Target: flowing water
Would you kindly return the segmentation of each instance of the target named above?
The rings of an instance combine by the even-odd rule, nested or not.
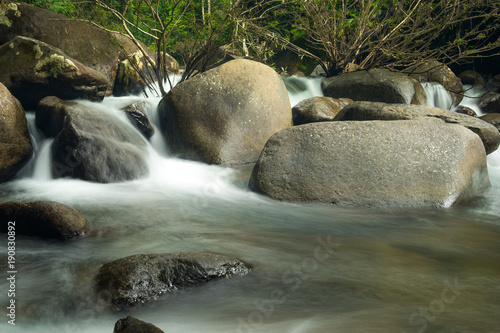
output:
[[[111,333],[117,320],[129,315],[154,324],[166,332],[420,332],[500,332],[500,156],[497,152],[488,157],[492,187],[484,196],[464,206],[445,209],[348,209],[322,204],[301,204],[278,202],[251,192],[247,188],[251,167],[229,168],[209,165],[169,157],[161,136],[156,133],[150,148],[150,176],[144,179],[114,184],[99,184],[71,179],[52,179],[49,166],[51,141],[46,140],[33,126],[33,115],[27,115],[36,145],[35,159],[22,172],[20,178],[0,186],[0,201],[56,200],[76,208],[91,222],[91,232],[86,236],[66,243],[16,235],[16,241],[16,326],[7,324],[8,317],[4,314],[0,324],[0,332],[84,332]],[[246,276],[220,280],[200,287],[165,295],[156,301],[131,310],[117,313],[108,312],[93,296],[93,278],[101,264],[133,254],[184,251],[212,252],[237,257],[253,265],[254,269]],[[142,99],[148,102],[150,119],[158,126],[155,111],[159,98],[126,97],[106,99],[98,106],[118,116],[120,107]],[[288,84],[292,105],[302,98],[321,94],[318,81],[294,78]],[[6,314],[8,281],[4,277],[0,282],[1,304]],[[6,259],[7,235],[0,235],[1,256]],[[7,270],[6,260],[1,260],[2,277]]]

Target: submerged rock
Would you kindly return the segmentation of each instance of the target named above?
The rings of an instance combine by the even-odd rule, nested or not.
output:
[[[306,99],[300,102],[292,108],[293,125],[299,125],[313,122],[332,121],[340,110],[345,106],[353,102],[352,100],[346,98],[336,99],[329,97],[311,97],[313,98]]]
[[[0,203],[0,223],[2,232],[6,233],[8,230],[8,223],[11,221],[15,222],[15,228],[16,234],[20,234],[64,240],[68,240],[87,233],[89,230],[89,223],[86,218],[73,208],[63,204],[54,201],[20,202],[12,202]]]
[[[210,253],[188,253],[146,254],[134,255],[113,261],[102,266],[96,277],[98,295],[116,309],[119,310],[154,300],[166,293],[181,289],[200,285],[214,279],[247,274],[251,267],[237,259]]]
[[[74,99],[78,98],[98,101],[103,99],[109,83],[108,79],[102,74],[82,64],[76,60],[68,56],[61,50],[35,39],[24,37],[17,37],[0,47],[0,79],[12,93],[27,109],[34,109],[39,101],[45,97],[53,95],[66,99]]]
[[[146,176],[149,172],[147,146],[145,139],[130,125],[103,111],[72,102],[68,102],[52,96],[44,99],[40,102],[36,112],[36,123],[47,136],[55,136],[52,148],[52,173],[55,178],[70,177],[96,182],[105,183],[126,181]]]
[[[358,71],[327,78],[322,83],[322,89],[325,96],[336,98],[348,98],[357,101],[368,101],[390,103],[413,104],[426,105],[426,95],[423,88],[419,82],[405,74],[397,72],[393,72],[383,69],[373,69],[365,71]]]
[[[146,106],[147,108],[147,103],[143,101],[144,102],[137,102],[127,106],[122,109],[126,114],[129,119],[136,128],[148,139],[152,137],[155,131],[147,116],[145,112]]]
[[[462,125],[478,135],[483,142],[487,155],[493,152],[499,147],[500,141],[500,134],[495,127],[480,119],[451,111],[429,106],[403,105],[367,102],[357,102],[344,107],[337,115],[335,120],[341,121],[356,120],[354,121],[371,120],[406,120],[428,118],[438,119],[444,122],[449,123]]]
[[[158,107],[161,127],[165,135],[166,142],[172,153],[185,158],[199,160],[213,164],[233,165],[255,162],[269,137],[276,132],[292,125],[291,107],[286,87],[277,73],[269,67],[260,63],[248,60],[234,60],[199,75],[177,85],[163,98]]]
[[[1,82],[0,85],[0,183],[10,179],[28,162],[33,153],[32,144],[27,126],[27,122],[24,110],[19,102]]]
[[[149,323],[139,320],[131,315],[121,319],[116,322],[113,333],[163,333],[163,331],[157,327]]]
[[[249,186],[253,190],[279,200],[298,201],[316,201],[348,206],[405,207],[427,207],[448,206],[482,194],[490,185],[484,148],[479,137],[464,127],[454,124],[447,124],[435,119],[399,121],[355,121],[312,123],[284,130],[274,135],[267,143],[252,173]]]

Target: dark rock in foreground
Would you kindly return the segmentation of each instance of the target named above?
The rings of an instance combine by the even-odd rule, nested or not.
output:
[[[149,175],[147,146],[145,139],[129,124],[125,123],[101,110],[96,109],[73,102],[67,102],[56,97],[47,97],[39,103],[36,113],[36,122],[46,135],[55,137],[52,149],[52,173],[54,178],[71,177],[101,183],[119,182],[135,179]]]
[[[426,94],[421,84],[416,80],[403,73],[393,72],[383,69],[373,69],[371,70],[365,70],[348,73],[328,78],[322,82],[322,89],[325,96],[336,98],[348,98],[357,101],[368,101],[388,103],[415,104],[422,105],[426,105]]]
[[[214,279],[247,274],[250,269],[246,264],[236,259],[210,253],[170,253],[166,254],[139,254],[116,260],[102,266],[96,278],[98,294],[114,308],[118,310],[154,300],[166,293],[181,289],[200,285]]]
[[[121,319],[116,322],[113,333],[163,333],[163,331],[157,327],[149,323],[139,320],[132,316],[128,316]]]
[[[406,120],[428,118],[438,119],[447,123],[462,125],[478,135],[483,142],[487,155],[493,152],[499,147],[500,141],[500,134],[495,127],[480,119],[451,111],[429,106],[399,105],[380,103],[362,102],[358,102],[349,105],[342,109],[337,115],[335,120],[342,121],[346,121],[353,120],[357,121],[370,120]]]
[[[248,60],[232,60],[220,66],[196,76],[175,86],[162,100],[158,107],[160,122],[168,146],[172,153],[184,158],[199,160],[211,164],[234,165],[256,162],[269,136],[292,125],[291,107],[287,90],[282,80],[274,70],[263,64]]]
[[[10,179],[28,162],[32,155],[33,150],[24,110],[18,100],[14,98],[4,85],[0,82],[0,183]]]
[[[298,201],[316,201],[349,206],[404,207],[433,207],[448,206],[482,194],[490,185],[484,148],[479,137],[463,126],[443,123],[437,119],[400,121],[354,121],[314,123],[293,127],[275,134],[267,143],[252,173],[249,186],[253,190],[279,200]]]
[[[12,221],[15,222],[15,230],[17,234],[21,234],[49,238],[53,238],[63,240],[68,240],[87,233],[89,230],[89,222],[77,211],[71,207],[57,202],[50,201],[24,202],[8,202],[0,204],[0,223],[2,232],[7,232],[8,228],[8,222]]]

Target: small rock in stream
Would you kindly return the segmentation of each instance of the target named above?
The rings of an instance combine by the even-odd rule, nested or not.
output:
[[[142,321],[132,316],[128,316],[121,319],[116,322],[113,333],[164,333],[162,330],[152,324]]]
[[[246,275],[250,270],[250,266],[237,259],[210,253],[196,253],[187,252],[183,253],[143,254],[134,255],[116,260],[106,264],[101,267],[96,277],[96,289],[99,298],[110,304],[115,310],[119,310],[135,306],[141,303],[146,303],[156,299],[163,294],[184,288],[196,286],[218,278],[229,277],[236,275]]]
[[[7,233],[9,224],[15,227],[16,234],[20,234],[64,240],[68,240],[87,233],[89,230],[89,221],[77,211],[71,207],[54,201],[20,202],[13,201],[0,204],[0,232]]]

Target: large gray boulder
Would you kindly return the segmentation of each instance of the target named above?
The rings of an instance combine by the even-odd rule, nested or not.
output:
[[[76,60],[66,55],[63,51],[43,42],[30,38],[20,36],[0,46],[0,80],[22,104],[27,109],[34,109],[39,101],[47,96],[57,96],[64,99],[73,99],[80,98],[98,101],[104,98],[109,82],[106,76],[82,64]]]
[[[209,71],[205,72],[175,86],[160,102],[158,109],[162,131],[165,135],[166,142],[171,152],[185,158],[199,160],[213,164],[231,165],[255,162],[269,137],[273,134],[292,125],[291,108],[287,91],[283,81],[276,72],[266,65],[248,60],[233,60]]]
[[[453,105],[450,106],[450,109],[455,106],[459,105],[463,98],[464,91],[462,81],[453,73],[449,67],[437,61],[426,61],[417,64],[406,69],[403,71],[420,82],[436,82],[442,85],[450,94],[453,100]]]
[[[71,207],[54,201],[18,202],[12,201],[0,204],[0,220],[1,232],[5,233],[8,232],[9,222],[14,221],[15,233],[20,234],[64,240],[68,240],[87,233],[89,230],[89,221],[77,211]]]
[[[146,176],[149,172],[148,163],[147,143],[132,125],[100,110],[72,102],[67,102],[54,96],[43,99],[39,104],[36,111],[36,122],[39,128],[49,137],[55,137],[52,148],[52,173],[54,178],[71,177],[101,183],[117,182],[131,180]]]
[[[32,144],[28,130],[27,123],[24,110],[19,102],[1,82],[0,85],[0,183],[10,179],[28,162],[33,153]]]
[[[359,102],[348,105],[337,114],[335,120],[340,121],[353,120],[357,121],[368,120],[406,120],[428,118],[434,118],[439,119],[447,123],[459,124],[469,129],[478,135],[483,142],[487,154],[491,153],[497,149],[500,143],[500,134],[494,126],[480,119],[468,116],[469,115],[454,112],[434,107],[397,104],[399,105],[391,104],[368,102]]]
[[[336,98],[349,98],[355,101],[368,101],[390,103],[413,104],[426,105],[426,95],[424,90],[420,83],[406,74],[391,71],[383,69],[372,69],[352,72],[328,78],[322,82],[322,89],[325,96]]]
[[[96,290],[100,298],[107,302],[116,310],[124,309],[154,300],[162,295],[179,289],[197,286],[218,278],[230,277],[234,275],[246,275],[250,269],[248,265],[237,259],[211,253],[186,253],[137,254],[113,261],[102,266],[96,277]]]
[[[298,201],[317,201],[349,206],[402,207],[433,207],[448,206],[482,194],[490,186],[484,148],[479,137],[464,127],[456,124],[447,124],[435,119],[399,121],[356,121],[313,123],[294,127],[277,133],[269,140],[253,170],[249,186],[253,190],[279,200]]]

